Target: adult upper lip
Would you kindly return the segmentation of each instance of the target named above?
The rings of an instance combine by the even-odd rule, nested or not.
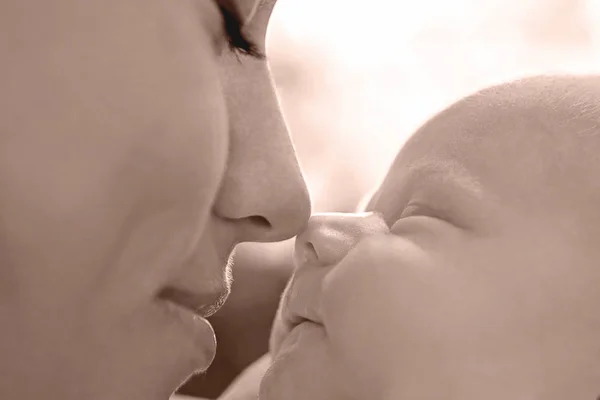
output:
[[[170,286],[161,290],[157,297],[160,299],[171,302],[186,309],[203,318],[207,318],[216,313],[223,305],[228,295],[228,292],[218,291],[193,292],[180,288]]]

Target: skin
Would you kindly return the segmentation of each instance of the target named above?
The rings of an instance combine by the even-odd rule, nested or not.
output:
[[[215,355],[215,337],[209,322],[157,297],[167,287],[186,291],[216,304],[211,313],[228,297],[230,284],[227,260],[236,243],[247,241],[279,241],[293,236],[304,226],[311,211],[306,190],[272,85],[266,61],[243,58],[241,62],[228,52],[222,16],[216,2],[205,0],[132,0],[79,2],[70,0],[24,2],[9,0],[0,5],[2,64],[0,68],[0,210],[0,355],[0,399],[166,399],[192,372],[206,369]],[[275,2],[267,1],[256,11],[245,29],[263,51],[267,23]],[[245,20],[257,4],[251,0],[228,1],[228,7],[237,7]]]
[[[293,272],[293,263],[291,257],[293,240],[272,244],[248,243],[235,249],[235,267],[232,272],[233,281],[231,294],[226,303],[215,315],[209,318],[218,339],[218,346],[214,361],[206,373],[192,377],[178,392],[188,395],[209,398],[219,397],[246,368],[260,357],[268,352],[271,329],[281,296]],[[255,400],[259,381],[256,382]]]
[[[374,213],[359,215],[327,215],[314,217],[296,243],[297,270],[283,298],[273,332],[272,351],[274,362],[261,383],[260,399],[545,399],[595,399],[600,392],[600,290],[600,250],[596,242],[600,232],[600,183],[599,95],[600,77],[536,77],[490,88],[460,101],[428,121],[402,149],[366,210]],[[291,314],[311,320],[290,331]]]

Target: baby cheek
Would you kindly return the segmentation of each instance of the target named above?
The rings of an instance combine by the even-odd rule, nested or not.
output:
[[[362,382],[360,387],[369,387],[375,390],[382,388],[399,367],[401,355],[407,353],[402,349],[411,342],[410,324],[419,324],[415,305],[419,301],[425,277],[416,265],[422,266],[428,262],[417,247],[410,242],[389,235],[365,239],[351,251],[343,262],[326,277],[323,286],[323,299],[322,308],[325,327],[333,349],[338,354],[344,358],[342,365],[347,365],[358,382]]]
[[[415,246],[411,243],[390,235],[367,238],[363,240],[347,255],[345,259],[326,276],[323,282],[322,307],[324,322],[327,327],[335,330],[338,326],[356,322],[365,319],[377,321],[377,316],[383,313],[391,314],[391,305],[406,302],[407,291],[401,289],[408,279],[416,279],[410,277],[415,263],[411,262],[407,254],[415,252]],[[384,314],[380,322],[384,322],[390,319]]]

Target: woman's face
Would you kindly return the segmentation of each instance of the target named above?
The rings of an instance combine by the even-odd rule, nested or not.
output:
[[[263,52],[266,28],[275,1],[239,0],[130,0],[27,2],[8,0],[0,5],[0,20],[5,34],[0,38],[2,102],[0,109],[0,327],[0,398],[103,399],[165,399],[190,373],[207,368],[215,353],[215,338],[210,324],[186,308],[193,308],[206,315],[215,311],[229,293],[228,257],[236,244],[243,241],[276,241],[291,237],[302,228],[310,212],[308,196],[270,80],[266,61],[232,54],[228,47],[222,7],[242,21],[250,19],[245,31]]]

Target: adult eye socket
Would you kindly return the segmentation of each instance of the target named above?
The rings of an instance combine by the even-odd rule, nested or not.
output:
[[[239,11],[232,6],[231,1],[221,0],[213,0],[221,14],[223,22],[223,30],[227,44],[228,50],[237,56],[242,55],[248,56],[255,59],[264,60],[265,56],[259,49],[255,42],[244,33],[244,22]]]

